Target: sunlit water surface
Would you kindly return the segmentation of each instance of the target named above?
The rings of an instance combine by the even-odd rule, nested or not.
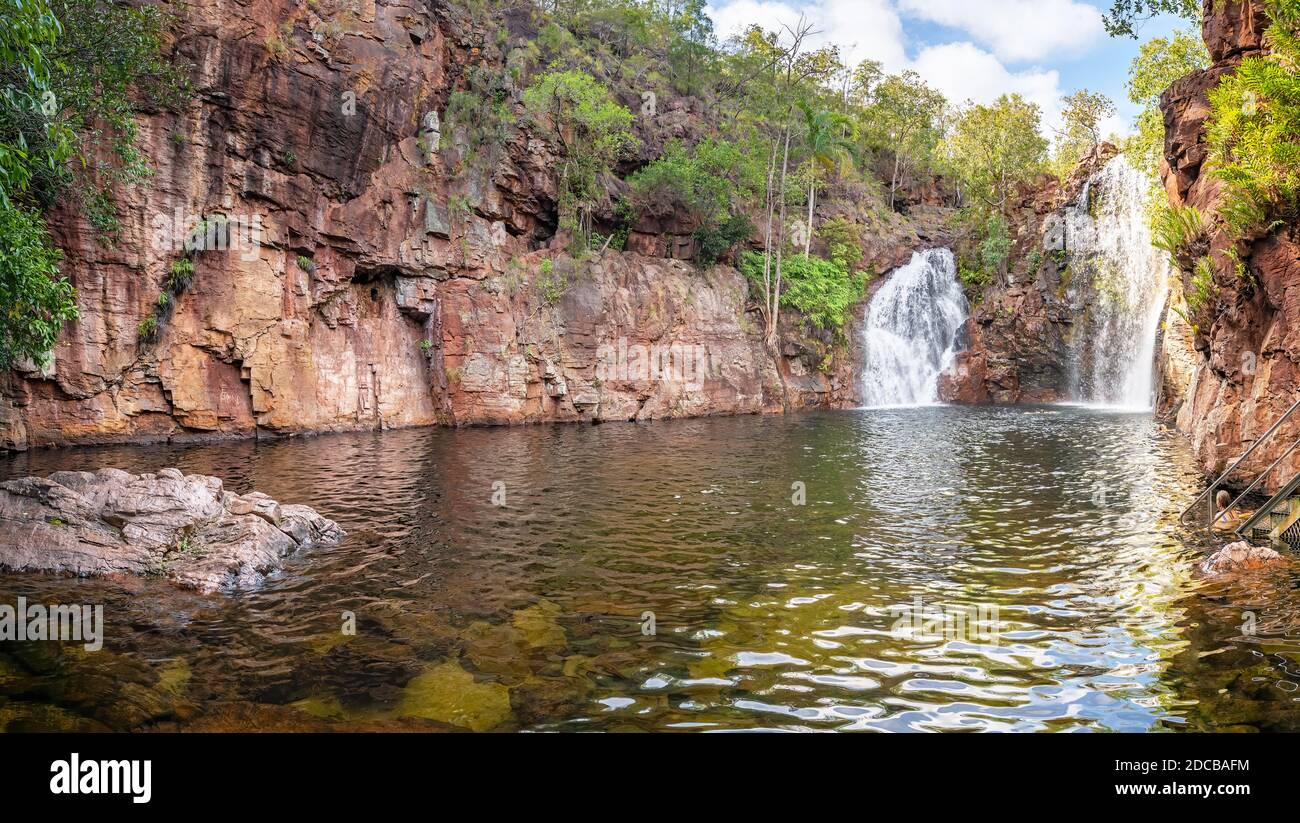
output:
[[[220,476],[230,488],[313,505],[349,530],[344,544],[301,553],[256,592],[205,596],[156,580],[83,580],[16,574],[0,575],[0,602],[104,603],[108,637],[101,653],[48,643],[5,644],[0,650],[0,724],[12,730],[60,728],[622,730],[1177,730],[1298,728],[1295,568],[1234,581],[1202,582],[1193,569],[1203,550],[1176,526],[1176,514],[1198,487],[1183,440],[1145,416],[1071,407],[997,409],[925,408],[590,426],[401,431],[181,447],[122,447],[33,452],[0,461],[0,478],[112,465],[141,472],[168,466]],[[910,625],[907,608],[954,613],[966,606],[982,609],[973,624]],[[343,634],[344,611],[356,615],[356,635]]]

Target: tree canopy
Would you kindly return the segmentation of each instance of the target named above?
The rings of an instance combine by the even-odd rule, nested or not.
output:
[[[1129,100],[1142,108],[1135,120],[1135,133],[1127,142],[1126,149],[1134,158],[1136,167],[1147,169],[1154,177],[1163,151],[1164,131],[1163,116],[1159,108],[1160,96],[1174,81],[1197,69],[1208,66],[1209,55],[1198,32],[1189,28],[1175,31],[1168,37],[1153,38],[1140,46],[1138,55],[1130,62],[1127,90]]]
[[[1039,107],[1017,94],[1001,95],[992,105],[970,104],[958,113],[944,147],[947,163],[968,189],[971,197],[987,207],[1001,208],[1017,186],[1043,170],[1049,142],[1040,134],[1041,118]]]
[[[1162,14],[1168,14],[1188,19],[1199,19],[1201,8],[1200,0],[1112,0],[1111,7],[1104,15],[1104,24],[1107,31],[1111,36],[1124,36],[1137,38],[1143,24],[1147,21]]]

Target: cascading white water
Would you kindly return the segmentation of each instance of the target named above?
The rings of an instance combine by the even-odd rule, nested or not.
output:
[[[967,318],[968,304],[957,278],[954,256],[947,248],[938,248],[914,253],[909,263],[896,270],[871,300],[865,323],[865,364],[863,378],[863,399],[866,406],[903,406],[933,404],[938,400],[938,377],[952,362],[958,333]]]
[[[1168,265],[1163,253],[1153,247],[1144,209],[1149,190],[1149,180],[1120,154],[1091,176],[1078,198],[1065,209],[1061,245],[1067,254],[1070,273],[1070,297],[1081,309],[1081,318],[1073,338],[1070,398],[1078,402],[1138,410],[1150,409],[1153,404],[1154,346],[1168,284]]]

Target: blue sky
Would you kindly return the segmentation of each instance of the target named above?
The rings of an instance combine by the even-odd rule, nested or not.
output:
[[[957,104],[967,99],[986,103],[1004,92],[1017,91],[1043,108],[1045,132],[1058,120],[1060,96],[1084,87],[1107,94],[1117,105],[1119,114],[1108,123],[1105,131],[1127,132],[1137,109],[1127,101],[1124,85],[1130,60],[1136,55],[1141,40],[1107,37],[1100,20],[1109,0],[711,0],[710,12],[719,36],[724,38],[755,22],[769,29],[797,21],[801,13],[814,22],[820,42],[837,42],[853,62],[869,57],[881,61],[889,72],[913,69]],[[1141,39],[1164,35],[1188,22],[1164,16],[1145,23]]]

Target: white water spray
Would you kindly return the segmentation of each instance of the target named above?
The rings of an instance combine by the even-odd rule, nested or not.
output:
[[[1168,265],[1163,253],[1153,247],[1144,208],[1149,190],[1149,180],[1120,154],[1091,176],[1077,199],[1065,211],[1060,242],[1068,257],[1071,281],[1070,297],[1083,311],[1072,344],[1072,369],[1068,395],[1076,402],[1144,411],[1153,407],[1154,346],[1168,284]]]
[[[953,360],[958,333],[967,318],[968,304],[957,278],[954,256],[949,249],[939,248],[914,253],[909,263],[896,270],[871,300],[865,323],[865,365],[863,377],[863,399],[866,406],[907,406],[933,404],[938,401],[938,378]]]

